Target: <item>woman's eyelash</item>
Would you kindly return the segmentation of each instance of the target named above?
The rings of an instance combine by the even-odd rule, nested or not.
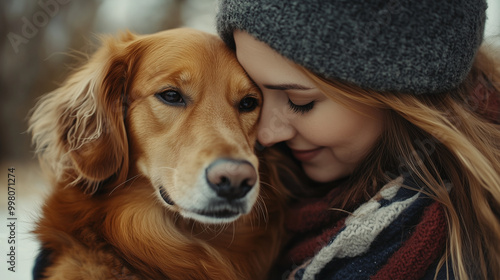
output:
[[[289,98],[288,103],[288,104],[290,108],[294,113],[298,113],[303,114],[308,112],[314,107],[315,101],[313,101],[304,105],[298,105],[294,104]]]

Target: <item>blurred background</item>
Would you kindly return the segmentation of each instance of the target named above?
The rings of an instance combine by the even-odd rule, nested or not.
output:
[[[113,34],[125,29],[144,34],[182,26],[192,27],[215,34],[216,0],[79,0],[0,0],[0,159],[0,279],[31,279],[31,271],[34,257],[38,249],[38,245],[30,233],[39,212],[39,208],[48,189],[34,157],[27,130],[26,117],[40,95],[56,88],[61,84],[68,73],[68,69],[76,66],[81,57],[75,58],[74,53],[91,54],[99,43],[95,35],[104,33]],[[9,245],[7,241],[7,176],[9,167],[15,167],[16,184],[17,250],[16,273],[8,272],[7,256]],[[500,0],[488,0],[489,4],[486,37],[500,35]]]
[[[99,43],[95,35],[104,33],[115,34],[121,30],[128,29],[134,32],[145,34],[181,26],[189,26],[215,34],[215,18],[216,0],[143,0],[139,1],[123,0],[89,0],[85,1],[71,0],[12,0],[8,1],[2,0],[0,4],[1,15],[0,20],[0,48],[1,66],[0,93],[2,97],[0,126],[2,133],[0,140],[0,153],[3,159],[28,159],[32,157],[29,140],[24,133],[26,126],[25,119],[29,109],[34,105],[38,96],[54,89],[65,79],[69,67],[75,66],[76,59],[72,55],[76,52],[91,54]]]

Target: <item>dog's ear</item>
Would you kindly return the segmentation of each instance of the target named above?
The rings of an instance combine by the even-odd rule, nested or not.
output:
[[[107,39],[104,44],[83,67],[69,77],[61,87],[41,98],[34,109],[30,119],[30,130],[33,136],[33,142],[43,166],[49,166],[57,182],[81,184],[88,192],[95,192],[102,182],[110,179],[123,180],[128,172],[128,143],[125,122],[127,107],[127,95],[128,87],[133,78],[135,64],[140,51],[127,52],[127,48],[134,42],[134,35],[127,33],[119,39]]]

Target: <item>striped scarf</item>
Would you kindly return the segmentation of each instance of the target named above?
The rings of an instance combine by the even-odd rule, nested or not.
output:
[[[325,221],[331,226],[322,226],[322,230],[289,248],[284,260],[288,260],[288,271],[282,274],[282,279],[302,280],[317,279],[434,279],[438,262],[444,251],[447,235],[447,225],[442,206],[417,190],[417,186],[410,178],[399,177],[386,185],[369,201],[361,205],[347,217],[335,222],[328,218],[329,209],[325,200],[301,207],[288,225],[292,231],[302,226],[313,229],[315,225]],[[447,269],[444,265],[438,274],[438,279],[447,279]],[[453,276],[450,268],[448,272],[451,280]]]

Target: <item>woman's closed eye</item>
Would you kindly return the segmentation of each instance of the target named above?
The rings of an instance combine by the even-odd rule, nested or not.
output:
[[[288,100],[288,104],[290,108],[294,113],[298,113],[303,114],[308,112],[313,109],[315,102],[316,101],[312,101],[306,104],[302,105],[297,105],[293,103],[289,98]]]

